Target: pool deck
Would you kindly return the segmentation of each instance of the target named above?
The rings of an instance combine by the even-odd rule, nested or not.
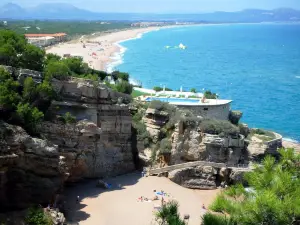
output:
[[[143,101],[149,101],[148,98],[154,98],[154,100],[159,100],[159,98],[160,98],[164,101],[162,102],[167,102],[172,105],[185,106],[217,106],[230,104],[233,101],[231,100],[213,99],[206,99],[205,102],[202,102],[200,98],[199,99],[191,98],[171,98],[173,97],[168,98],[164,97],[160,97],[154,96],[156,97],[146,96],[145,96],[140,98]],[[165,99],[169,99],[169,101],[165,101]],[[195,101],[198,100],[197,102],[192,102],[190,101]],[[172,100],[173,99],[176,101],[172,102]],[[183,101],[180,101],[181,100]]]

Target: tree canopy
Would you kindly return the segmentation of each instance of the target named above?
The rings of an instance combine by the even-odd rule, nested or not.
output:
[[[261,165],[256,165],[254,171],[246,174],[245,178],[249,185],[248,189],[244,188],[241,184],[226,189],[222,194],[218,196],[214,203],[210,207],[211,210],[221,213],[225,215],[229,215],[230,220],[227,220],[223,223],[218,223],[221,225],[229,224],[236,225],[256,225],[260,224],[267,225],[295,225],[300,223],[300,156],[295,154],[293,149],[280,149],[281,158],[277,163],[274,157],[268,156],[266,157]],[[209,222],[213,220],[224,221],[225,216],[219,215],[209,214],[204,217],[204,225],[218,224]]]

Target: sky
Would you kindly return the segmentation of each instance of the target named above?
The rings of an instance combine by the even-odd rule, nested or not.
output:
[[[300,0],[13,0],[13,2],[24,7],[28,7],[35,6],[41,3],[68,3],[80,8],[100,12],[144,12],[142,13],[151,12],[162,13],[177,12],[186,13],[201,12],[224,11],[236,11],[249,8],[270,9],[285,7],[300,9]]]

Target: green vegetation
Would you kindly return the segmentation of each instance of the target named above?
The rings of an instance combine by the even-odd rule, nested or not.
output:
[[[203,133],[206,133],[216,135],[225,136],[232,135],[234,136],[239,134],[239,128],[228,121],[222,120],[220,120],[206,119],[202,121],[200,125],[200,128]]]
[[[38,110],[38,108],[30,106],[27,102],[26,104],[19,103],[16,111],[18,116],[21,121],[21,123],[25,128],[27,130],[31,132],[31,133],[35,133],[37,124],[38,124],[43,120],[44,114]]]
[[[76,117],[72,116],[73,115],[69,112],[65,113],[65,114],[62,118],[64,123],[67,124],[71,124],[76,123]]]
[[[217,99],[218,97],[216,93],[213,93],[209,90],[208,90],[204,92],[204,97],[207,99]]]
[[[23,20],[21,21],[9,21],[6,28],[14,31],[20,34],[33,33],[59,33],[63,32],[74,38],[80,35],[86,34],[87,35],[93,33],[107,31],[117,29],[125,29],[130,28],[130,23],[113,22],[109,24],[104,24],[99,21],[53,21]]]
[[[194,93],[198,93],[197,92],[195,88],[191,88],[190,92]]]
[[[149,94],[147,93],[135,90],[133,90],[131,96],[134,98],[145,95]]]
[[[205,225],[236,225],[233,220],[229,217],[223,216],[217,216],[214,214],[210,213],[206,213],[202,218],[202,224]]]
[[[153,90],[157,91],[155,92],[163,91],[163,88],[161,87],[156,86],[152,88],[154,89]],[[166,87],[165,90],[166,91],[174,91],[171,89]]]
[[[180,217],[178,210],[178,203],[175,201],[170,201],[162,206],[162,208],[155,214],[157,223],[160,225],[186,225],[185,221],[182,219]]]
[[[27,215],[25,219],[25,221],[26,225],[52,225],[52,221],[49,215],[45,214],[42,208],[37,207],[33,207],[28,210]]]
[[[265,142],[266,142],[276,139],[276,135],[273,132],[264,130],[262,129],[251,129],[250,133],[247,138],[247,139],[251,139],[254,135],[259,139]]]
[[[22,98],[18,95],[20,94],[17,92],[19,85],[19,83],[13,80],[12,76],[6,71],[2,68],[0,66],[0,107],[3,108],[11,110],[15,108],[20,100]]]
[[[8,65],[16,67],[21,67],[33,70],[42,71],[43,69],[44,58],[45,52],[37,47],[27,44],[24,36],[18,35],[15,32],[7,30],[1,30],[0,35],[0,65]]]
[[[167,138],[165,138],[161,140],[160,145],[160,153],[162,154],[167,153],[171,153],[172,146],[170,140]]]
[[[299,187],[300,183],[300,155],[295,154],[293,149],[280,149],[281,159],[277,162],[272,156],[267,156],[263,161],[261,166],[256,166],[253,172],[249,172],[244,176],[246,181],[249,185],[251,191],[247,190],[241,185],[231,187],[221,194],[209,208],[222,214],[212,214],[206,215],[207,219],[204,219],[203,225],[220,224],[245,225],[243,224],[252,225],[262,224],[267,225],[295,225],[300,223],[300,191]],[[230,219],[225,220],[226,214]],[[218,221],[218,223],[212,223],[212,221]]]
[[[57,100],[58,97],[51,84],[51,79],[54,78],[61,80],[68,80],[71,76],[75,77],[89,79],[98,82],[104,79],[108,74],[102,71],[97,71],[89,68],[87,64],[80,59],[76,58],[68,58],[64,59],[53,54],[47,54],[42,50],[32,45],[28,44],[24,36],[19,35],[12,31],[4,29],[0,31],[0,65],[11,66],[16,69],[23,68],[38,71],[43,75],[43,81],[39,84],[31,77],[27,77],[21,85],[16,79],[17,75],[15,71],[5,67],[0,67],[0,109],[4,119],[9,122],[21,125],[31,134],[38,134],[37,130],[38,124],[42,122],[44,118],[44,113],[47,112],[52,100]],[[125,93],[131,94],[132,90],[132,85],[128,83],[129,77],[128,73],[115,72],[114,75],[118,81],[114,86],[114,90]],[[69,123],[75,121],[71,115],[66,114],[64,118],[65,122]]]
[[[146,128],[146,125],[143,123],[142,118],[142,114],[138,112],[132,117],[133,123],[132,125],[135,130],[136,130],[137,134],[137,139],[138,141],[142,141],[144,143],[144,147],[149,147],[152,141],[152,140],[149,133]]]

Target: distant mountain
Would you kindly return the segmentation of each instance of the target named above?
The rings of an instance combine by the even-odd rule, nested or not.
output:
[[[210,13],[188,14],[150,14],[128,13],[99,13],[81,9],[69,4],[61,3],[57,3],[41,4],[32,8],[23,8],[16,4],[8,3],[0,8],[0,18],[8,20],[11,19],[29,19],[52,20],[107,20],[130,21],[176,21],[181,22],[185,21],[194,22],[215,22],[219,23],[230,22],[300,22],[300,11],[298,10],[283,8],[272,10],[248,9],[236,12],[216,12]]]

